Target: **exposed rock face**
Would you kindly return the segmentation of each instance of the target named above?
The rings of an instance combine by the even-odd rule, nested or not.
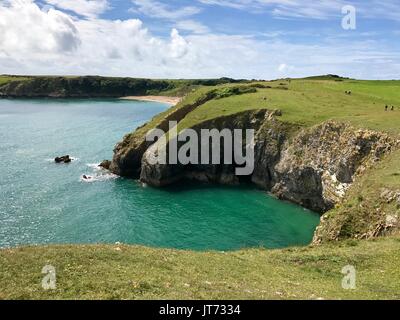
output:
[[[100,167],[104,169],[109,170],[111,165],[111,161],[107,160],[105,160],[101,162],[99,166]]]
[[[112,162],[110,166],[110,170],[115,174],[126,177],[134,178],[138,178],[140,176],[141,164],[141,160],[143,155],[146,150],[151,144],[147,143],[144,138],[139,141],[135,141],[132,134],[128,134],[130,135],[125,136],[122,142],[118,143],[114,149],[114,156]]]
[[[255,110],[213,119],[199,124],[192,128],[197,132],[203,129],[252,129],[256,130],[255,143],[255,166],[253,174],[247,179],[264,189],[270,191],[281,199],[288,200],[320,213],[326,212],[341,201],[357,175],[362,173],[370,164],[378,160],[386,153],[390,151],[394,143],[388,135],[368,130],[357,130],[345,124],[330,121],[312,128],[300,130],[296,126],[279,121],[280,111]],[[112,166],[114,173],[140,173],[140,178],[143,182],[156,187],[166,186],[185,178],[206,182],[235,185],[240,183],[242,178],[235,175],[235,165],[167,165],[153,164],[152,160],[160,148],[161,140],[152,145],[142,141],[133,148],[126,148],[126,141],[118,145]],[[168,152],[168,144],[162,147]],[[121,152],[124,148],[124,153],[121,158]]]
[[[393,140],[387,135],[367,130],[357,130],[345,124],[330,121],[310,129],[301,131],[290,141],[286,141],[280,154],[279,162],[274,165],[272,172],[272,192],[281,198],[294,202],[318,212],[325,212],[334,207],[344,196],[346,191],[354,180],[354,176],[361,172],[371,162],[377,161],[384,153],[389,152],[394,144]]]
[[[187,178],[197,180],[203,182],[216,183],[233,185],[240,183],[239,179],[235,174],[235,166],[231,165],[200,165],[202,164],[184,166],[180,165],[168,165],[158,164],[154,165],[152,160],[156,155],[157,151],[161,149],[165,150],[168,158],[168,145],[159,146],[163,142],[159,141],[146,150],[142,160],[140,179],[144,182],[157,187],[169,185],[183,178]],[[199,124],[192,128],[200,135],[200,130],[210,128],[216,129],[220,131],[224,129],[229,129],[242,128],[258,130],[266,118],[270,114],[265,110],[256,110],[210,120]],[[221,151],[221,159],[223,159],[222,149]],[[200,144],[197,149],[201,150]]]

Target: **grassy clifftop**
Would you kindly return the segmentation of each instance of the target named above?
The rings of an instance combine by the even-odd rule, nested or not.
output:
[[[350,241],[316,247],[298,248],[272,251],[256,249],[225,253],[221,252],[196,252],[156,249],[119,245],[35,247],[0,251],[0,299],[357,299],[400,299],[400,275],[397,270],[400,263],[400,239],[396,237],[369,241]],[[46,264],[56,267],[57,289],[53,291],[42,290],[41,283],[44,276],[41,271]],[[356,290],[346,290],[342,289],[342,268],[350,264],[356,268]]]
[[[218,116],[232,114],[250,109],[266,108],[271,110],[280,109],[284,114],[280,120],[307,127],[319,124],[330,119],[348,122],[356,127],[388,132],[396,134],[400,134],[400,81],[369,81],[347,80],[340,81],[324,80],[301,80],[283,80],[268,82],[253,83],[253,85],[258,84],[257,93],[241,95],[233,95],[224,99],[214,99],[201,106],[189,115],[186,120],[189,126],[197,122],[204,121]],[[385,105],[396,107],[394,112],[385,112]],[[352,91],[351,95],[345,94],[345,91]]]

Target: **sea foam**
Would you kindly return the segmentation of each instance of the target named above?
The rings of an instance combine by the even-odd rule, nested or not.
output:
[[[87,183],[91,183],[96,182],[116,179],[120,176],[114,175],[116,174],[111,173],[103,168],[99,167],[99,163],[97,164],[90,163],[86,165],[93,170],[93,174],[83,174],[80,178],[80,181]],[[87,179],[86,179],[82,176],[86,175]]]

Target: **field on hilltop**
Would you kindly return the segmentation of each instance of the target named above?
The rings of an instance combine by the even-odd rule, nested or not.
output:
[[[214,99],[205,103],[186,117],[184,127],[219,116],[232,114],[249,109],[280,109],[283,113],[281,120],[304,126],[311,126],[330,119],[349,122],[354,126],[393,133],[400,133],[400,81],[370,81],[348,80],[339,81],[329,80],[283,80],[253,83],[258,84],[256,93],[252,93],[240,95],[235,95],[222,99]],[[394,106],[395,112],[385,112],[385,105]],[[352,91],[351,95],[346,94],[345,91]],[[249,86],[247,83],[240,86]]]

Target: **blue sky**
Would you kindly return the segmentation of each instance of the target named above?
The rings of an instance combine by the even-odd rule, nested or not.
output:
[[[289,76],[296,77],[329,73],[364,79],[385,79],[400,78],[400,2],[396,0],[379,1],[375,0],[322,0],[318,1],[292,0],[102,0],[0,0],[0,73],[37,74],[93,74],[167,78],[204,78],[226,76],[241,78],[258,78],[269,79]],[[342,28],[343,6],[352,5],[356,11],[356,30],[346,30]]]

